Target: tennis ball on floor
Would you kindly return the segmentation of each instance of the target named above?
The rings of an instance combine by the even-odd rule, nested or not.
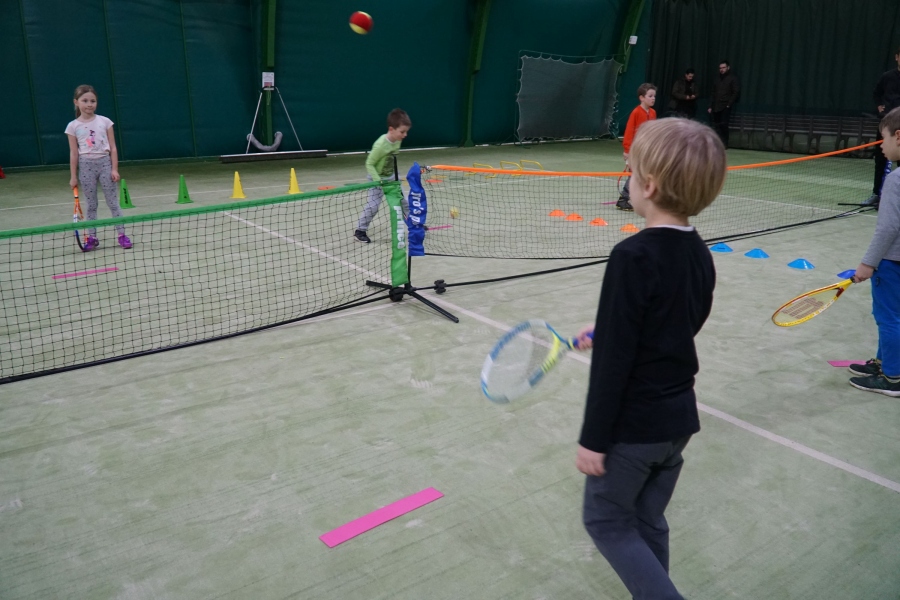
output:
[[[450,210],[450,214],[451,218],[455,219],[459,217],[460,213],[459,209],[456,207],[451,207]]]
[[[361,11],[357,11],[352,14],[349,21],[349,24],[352,30],[358,34],[367,34],[371,29],[373,25],[373,19],[369,14]]]

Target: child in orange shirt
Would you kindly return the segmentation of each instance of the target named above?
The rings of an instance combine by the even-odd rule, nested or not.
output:
[[[629,152],[637,130],[642,124],[657,118],[653,107],[655,103],[657,89],[653,84],[645,83],[638,86],[637,93],[640,103],[631,113],[627,123],[623,140],[624,156],[627,171],[631,171],[628,160]],[[617,209],[625,211],[634,211],[630,201],[629,184],[630,176],[620,192],[619,198],[616,204]]]

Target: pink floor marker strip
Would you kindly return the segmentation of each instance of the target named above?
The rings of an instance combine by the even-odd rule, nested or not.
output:
[[[863,364],[867,361],[863,360],[829,360],[827,363],[834,367],[847,367],[852,364]]]
[[[109,267],[107,268],[97,269],[85,271],[70,273],[55,275],[52,276],[52,279],[62,279],[82,276],[105,273],[118,270],[118,267]]]
[[[603,202],[600,204],[605,205],[611,205],[616,204],[617,201],[611,201],[609,202]]]
[[[443,494],[434,488],[428,488],[417,493],[397,501],[357,519],[347,523],[319,537],[328,547],[332,548],[367,531],[443,497]]]
[[[430,226],[428,230],[436,230],[452,228],[452,225],[449,224],[445,225]]]

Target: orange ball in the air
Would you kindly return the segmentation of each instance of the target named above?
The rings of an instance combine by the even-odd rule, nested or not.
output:
[[[373,19],[369,14],[361,11],[357,11],[352,14],[349,21],[349,24],[352,30],[358,34],[365,34],[369,32],[373,25]]]

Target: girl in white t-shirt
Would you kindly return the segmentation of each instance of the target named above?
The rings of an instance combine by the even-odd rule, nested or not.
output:
[[[122,212],[118,203],[116,182],[121,178],[118,172],[118,159],[112,120],[95,114],[97,102],[97,93],[91,85],[82,85],[75,89],[74,100],[76,119],[69,123],[65,131],[68,136],[70,152],[70,185],[73,189],[80,184],[81,196],[87,200],[87,220],[92,221],[97,219],[98,199],[97,186],[98,180],[103,189],[106,203],[114,217],[122,217]],[[95,249],[100,245],[94,228],[90,228],[83,247],[85,252]],[[132,241],[126,236],[124,225],[117,225],[116,229],[118,234],[118,243],[123,248],[128,249],[132,247]]]

